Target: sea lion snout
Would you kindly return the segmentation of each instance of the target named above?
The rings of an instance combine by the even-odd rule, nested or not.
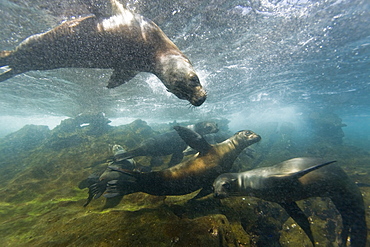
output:
[[[229,173],[224,173],[226,174],[222,174],[216,178],[213,184],[214,197],[217,198],[222,199],[230,196],[230,192],[232,191],[233,183],[235,183],[237,179],[231,174]]]
[[[199,106],[203,104],[207,97],[207,94],[205,90],[200,86],[199,86],[197,87],[196,87],[192,96],[190,99],[188,99],[191,104],[195,106]]]
[[[223,199],[227,197],[227,195],[222,193],[215,192],[214,194],[214,198],[221,199]]]
[[[193,106],[199,106],[203,104],[207,97],[207,93],[201,85],[197,76],[197,75],[193,74],[195,75],[188,75],[181,78],[181,79],[177,78],[175,81],[174,85],[171,87],[169,87],[169,91],[173,93],[175,95],[180,99],[184,99],[189,101]]]
[[[239,138],[239,140],[245,140],[249,142],[254,143],[259,142],[261,140],[261,136],[257,134],[252,131],[248,130],[244,130],[236,133]]]
[[[203,104],[207,97],[207,93],[202,86],[198,77],[192,65],[188,59],[182,54],[159,54],[157,59],[158,61],[154,72],[162,81],[169,91],[175,95],[180,99],[188,100],[191,104],[195,106],[199,106]]]
[[[203,104],[207,97],[207,94],[205,90],[200,83],[200,81],[198,77],[195,73],[191,73],[187,76],[187,80],[185,84],[190,88],[192,89],[192,91],[190,95],[190,98],[188,99],[191,104],[195,106],[199,106]]]

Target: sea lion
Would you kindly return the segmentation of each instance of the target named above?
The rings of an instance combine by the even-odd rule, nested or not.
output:
[[[297,206],[296,201],[302,200],[312,197],[329,197],[337,208],[342,217],[343,229],[341,235],[341,246],[345,246],[348,236],[350,237],[351,246],[358,247],[364,247],[366,243],[367,228],[366,226],[364,204],[360,190],[357,186],[339,166],[335,165],[326,166],[335,161],[328,162],[322,159],[305,157],[291,159],[270,167],[259,168],[240,173],[229,173],[221,174],[213,183],[215,197],[222,198],[229,196],[252,196],[280,204],[294,220],[298,223],[308,236],[314,246],[314,241],[308,220],[300,208]]]
[[[22,73],[32,70],[47,70],[59,68],[92,68],[113,69],[113,73],[108,83],[108,88],[114,88],[128,81],[140,72],[149,72],[154,74],[161,80],[168,90],[180,99],[185,99],[195,106],[199,106],[206,100],[206,94],[190,61],[154,22],[138,14],[133,13],[124,8],[117,0],[110,0],[112,12],[111,16],[105,18],[99,13],[67,21],[47,32],[31,36],[18,45],[13,51],[0,51],[0,66],[8,66],[7,70],[0,75],[0,82]]]
[[[158,171],[143,173],[116,168],[112,167],[112,170],[119,171],[132,177],[135,181],[118,180],[114,188],[122,195],[130,194],[136,192],[144,192],[153,195],[161,196],[164,195],[183,195],[202,189],[196,197],[198,198],[206,195],[212,192],[212,183],[215,178],[222,173],[231,169],[234,161],[243,149],[259,141],[261,137],[253,132],[248,130],[240,131],[233,136],[221,143],[212,145],[208,143],[201,135],[185,127],[175,126],[174,128],[187,144],[200,152],[188,159],[170,168]]]
[[[86,207],[90,203],[93,198],[96,199],[100,197],[104,193],[109,182],[119,179],[123,179],[127,181],[132,180],[132,177],[110,169],[106,169],[104,172],[99,175],[95,173],[90,175],[87,179],[85,179],[78,184],[79,189],[89,188],[89,195],[86,202],[83,206]],[[132,159],[125,159],[119,162],[108,161],[109,166],[114,166],[118,168],[129,170],[140,170],[141,167]],[[118,145],[113,145],[112,150],[113,154],[116,155],[124,153],[125,151],[122,146]],[[116,193],[111,195],[108,197],[112,198],[120,195]]]
[[[132,150],[115,155],[115,160],[118,161],[125,159],[133,158],[139,156],[152,156],[151,163],[152,166],[156,166],[156,157],[162,156],[171,155],[171,159],[168,165],[170,167],[179,163],[180,163],[184,155],[183,152],[188,146],[178,134],[175,130],[173,130],[147,139],[140,144],[140,146]],[[187,126],[187,128],[191,129],[201,135],[205,135],[218,132],[218,125],[214,122],[204,121],[195,124]]]

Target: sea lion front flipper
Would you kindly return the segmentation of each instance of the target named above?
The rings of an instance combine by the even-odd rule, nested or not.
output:
[[[212,193],[213,191],[214,190],[210,187],[211,188],[205,188],[201,189],[199,193],[194,197],[190,200],[194,200],[202,198]]]
[[[313,245],[314,247],[315,245],[315,244],[313,236],[308,219],[306,215],[303,212],[298,206],[295,202],[285,203],[279,203],[285,210],[289,215],[289,216],[293,218],[296,222],[304,231],[309,238]]]
[[[139,178],[140,174],[140,172],[128,170],[126,169],[121,169],[116,167],[110,166],[107,167],[113,171],[116,171],[124,174],[134,178],[137,179]]]
[[[1,73],[0,74],[0,82],[4,81],[13,77],[18,73],[15,73],[13,69],[12,68],[8,68],[7,70]]]
[[[287,173],[273,175],[269,176],[272,178],[276,178],[289,177],[289,178],[291,181],[294,176],[297,180],[298,179],[309,173],[318,169],[322,167],[333,163],[337,161],[330,161],[328,162],[323,163],[316,165],[314,165],[310,167],[303,170],[297,172]]]
[[[174,126],[174,128],[182,139],[184,140],[186,144],[187,144],[192,148],[202,153],[206,152],[212,147],[201,135],[194,131],[184,127],[178,126]]]
[[[117,15],[124,14],[125,12],[123,5],[116,0],[104,1],[106,0],[83,0],[82,3],[86,4],[89,11],[93,14],[98,18],[108,18],[112,16]]]
[[[114,69],[112,74],[108,82],[107,88],[114,88],[123,84],[127,82],[137,75],[139,73],[138,71],[126,70],[120,70]]]

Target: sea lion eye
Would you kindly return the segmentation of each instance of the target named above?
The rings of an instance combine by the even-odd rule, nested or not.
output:
[[[230,190],[231,188],[231,187],[230,183],[225,183],[221,186],[226,190]]]
[[[189,78],[189,84],[192,86],[198,86],[200,84],[199,79],[196,75],[191,75]]]

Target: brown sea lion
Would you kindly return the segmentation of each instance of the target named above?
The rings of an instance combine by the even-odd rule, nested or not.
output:
[[[170,168],[159,171],[143,173],[119,169],[112,167],[113,170],[119,171],[134,178],[135,181],[118,180],[114,186],[116,191],[122,195],[129,194],[136,192],[143,192],[154,195],[183,195],[202,189],[196,197],[202,197],[212,192],[212,183],[215,178],[222,173],[231,169],[234,161],[243,149],[259,141],[261,137],[253,132],[246,130],[238,132],[233,136],[221,143],[213,145],[209,144],[201,135],[185,127],[175,126],[174,128],[187,144],[199,152],[188,159]],[[112,192],[110,188],[108,192]]]
[[[335,165],[326,166],[334,162],[328,162],[322,159],[305,157],[292,159],[285,161],[274,166],[259,168],[240,173],[229,173],[221,174],[214,182],[214,195],[219,198],[224,198],[228,196],[252,196],[280,204],[287,212],[301,227],[309,237],[314,246],[314,240],[307,217],[297,205],[296,201],[302,200],[312,197],[329,197],[332,201],[341,215],[343,227],[340,246],[346,246],[347,238],[350,237],[351,246],[356,247],[366,247],[367,231],[364,204],[361,192],[358,187],[339,166]]]
[[[161,156],[172,155],[170,161],[168,165],[170,167],[180,163],[184,156],[183,152],[188,146],[178,134],[175,130],[160,134],[147,139],[140,144],[140,146],[134,149],[115,155],[115,160],[118,161],[125,159],[133,158],[139,156],[152,156],[151,162],[151,166],[157,166],[156,162],[158,162],[156,158]],[[191,125],[187,126],[187,128],[191,129],[201,135],[205,135],[218,132],[218,127],[216,123],[208,121],[204,121]]]
[[[113,69],[113,73],[108,83],[108,88],[114,88],[128,81],[140,72],[149,72],[155,74],[171,92],[181,99],[185,99],[195,106],[199,106],[206,100],[206,94],[192,65],[189,60],[163,32],[156,24],[144,17],[126,10],[118,1],[111,0],[112,15],[104,19],[100,13],[67,21],[47,32],[31,36],[25,40],[12,51],[0,51],[0,66],[8,66],[7,70],[0,75],[0,81],[6,80],[16,75],[32,70],[47,70],[59,68],[92,68]]]

